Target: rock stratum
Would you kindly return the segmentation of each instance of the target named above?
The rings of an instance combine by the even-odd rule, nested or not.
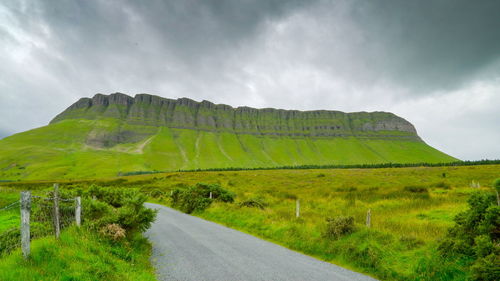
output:
[[[418,135],[414,126],[406,120],[389,112],[361,112],[349,113],[325,110],[304,111],[267,108],[233,107],[206,101],[198,102],[187,98],[169,99],[147,94],[139,94],[133,97],[120,93],[107,95],[98,94],[91,98],[82,98],[54,118],[47,126],[11,136],[0,141],[0,180],[21,179],[27,178],[34,179],[61,177],[82,178],[105,176],[115,176],[121,173],[137,171],[243,167],[251,168],[302,165],[397,163],[420,162],[449,162],[455,159],[427,145]]]
[[[171,128],[199,130],[218,132],[227,132],[240,134],[292,136],[321,137],[344,137],[348,136],[369,137],[377,136],[377,132],[385,132],[380,136],[387,137],[406,137],[419,139],[414,126],[406,120],[391,113],[383,112],[362,112],[348,113],[323,110],[309,111],[287,110],[270,108],[258,109],[247,107],[240,107],[234,108],[228,105],[212,103],[208,101],[197,102],[187,98],[181,98],[176,100],[145,94],[139,94],[134,97],[119,93],[108,95],[98,94],[91,98],[82,98],[52,120],[50,124],[69,119],[91,119],[114,118],[122,120],[128,124],[148,126],[163,126]],[[390,132],[396,132],[391,136]]]

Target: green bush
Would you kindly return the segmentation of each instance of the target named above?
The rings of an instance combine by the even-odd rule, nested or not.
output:
[[[449,230],[447,237],[440,243],[439,248],[442,256],[446,258],[456,257],[470,259],[471,261],[469,265],[474,280],[498,280],[500,276],[500,235],[500,207],[496,205],[496,200],[495,196],[489,193],[481,192],[476,192],[468,199],[469,209],[459,214],[455,217],[455,226]]]
[[[83,208],[84,212],[83,217],[84,221],[89,227],[100,231],[114,223],[124,229],[127,237],[131,237],[137,233],[143,232],[150,227],[156,216],[156,211],[148,208],[144,207],[147,197],[143,194],[133,189],[105,188],[93,185],[84,193]]]
[[[209,184],[200,183],[183,189],[179,188],[173,190],[171,198],[172,198],[172,205],[175,207],[188,214],[197,211],[202,211],[209,207],[211,203],[215,200],[230,203],[234,202],[235,194],[223,188],[217,184]],[[210,198],[210,194],[212,194],[212,198]]]
[[[340,216],[333,218],[328,218],[327,221],[326,229],[323,236],[330,239],[338,239],[343,236],[355,232],[354,217],[350,216]]]
[[[494,187],[496,191],[500,193],[500,178],[496,178],[498,179],[495,179],[493,183],[493,187]]]

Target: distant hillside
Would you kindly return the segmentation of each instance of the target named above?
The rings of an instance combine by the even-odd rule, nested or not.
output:
[[[0,141],[0,180],[23,179],[78,178],[109,176],[132,171],[235,167],[271,167],[289,165],[362,164],[396,162],[400,163],[419,162],[448,162],[457,160],[423,143],[411,123],[391,113],[383,112],[368,112],[347,113],[336,111],[305,111],[274,109],[257,109],[246,107],[233,108],[227,105],[217,105],[207,101],[198,102],[185,98],[175,100],[144,94],[133,97],[117,93],[109,95],[98,94],[91,98],[82,98],[52,120],[48,126],[17,134]]]

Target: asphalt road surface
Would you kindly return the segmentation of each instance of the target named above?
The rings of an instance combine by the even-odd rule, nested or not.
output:
[[[159,210],[156,221],[146,233],[153,245],[152,261],[155,266],[159,280],[186,281],[282,281],[325,281],[332,280],[339,281],[376,280],[372,278],[329,263],[324,262],[252,236],[160,205],[147,203],[147,207]]]

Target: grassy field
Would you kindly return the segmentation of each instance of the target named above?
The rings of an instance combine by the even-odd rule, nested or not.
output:
[[[487,166],[376,169],[286,170],[222,172],[204,172],[172,173],[131,177],[119,184],[140,187],[145,191],[163,190],[167,195],[171,189],[200,182],[220,184],[225,188],[236,193],[237,199],[235,204],[215,203],[203,212],[195,213],[200,217],[220,223],[275,242],[295,250],[387,280],[464,280],[468,278],[459,264],[446,264],[445,273],[438,273],[429,279],[429,273],[421,274],[426,270],[424,264],[435,255],[437,243],[452,225],[454,216],[466,208],[466,201],[470,194],[478,190],[489,190],[493,180],[500,176],[500,165],[485,165]],[[327,217],[354,216],[357,229],[354,233],[336,240],[324,237]],[[241,207],[240,202],[255,200],[264,204],[265,209]],[[301,218],[295,218],[296,199],[300,200]],[[365,228],[366,213],[371,210],[371,228]],[[471,188],[472,181],[479,183],[483,188]],[[155,198],[160,202],[169,205],[169,199]]]
[[[453,224],[454,216],[467,208],[466,202],[470,195],[479,190],[493,192],[491,188],[492,181],[500,176],[500,165],[480,165],[482,166],[363,169],[275,170],[208,172],[178,172],[83,181],[60,181],[64,188],[79,188],[94,184],[127,188],[137,188],[149,195],[152,201],[170,205],[169,194],[171,190],[199,183],[216,183],[236,194],[236,203],[214,202],[209,208],[194,215],[241,230],[318,258],[368,274],[383,280],[467,280],[467,275],[459,262],[441,266],[438,272],[430,272],[437,269],[427,266],[435,258],[437,245]],[[356,231],[339,239],[326,238],[327,218],[334,218],[339,216],[353,216],[355,221]],[[42,188],[50,186],[51,182],[40,182],[8,183],[3,184],[13,188]],[[242,202],[257,201],[265,208],[242,207]],[[371,209],[371,228],[365,227],[366,213]],[[301,214],[299,218],[295,217],[296,199],[300,200]]]
[[[273,167],[289,165],[363,164],[386,163],[390,162],[405,163],[425,162],[432,163],[456,161],[456,159],[441,152],[420,141],[395,137],[383,138],[384,134],[393,135],[398,132],[378,132],[375,136],[362,138],[352,137],[320,137],[314,138],[281,136],[219,133],[198,130],[174,129],[165,127],[137,126],[122,123],[117,119],[85,120],[74,119],[63,121],[8,137],[0,141],[0,180],[12,180],[71,179],[105,177],[114,177],[120,173],[157,170],[162,171],[185,169],[238,167]],[[126,130],[145,137],[136,142],[104,147],[89,145],[88,140],[94,138],[103,138],[109,134],[115,134],[120,130]]]

